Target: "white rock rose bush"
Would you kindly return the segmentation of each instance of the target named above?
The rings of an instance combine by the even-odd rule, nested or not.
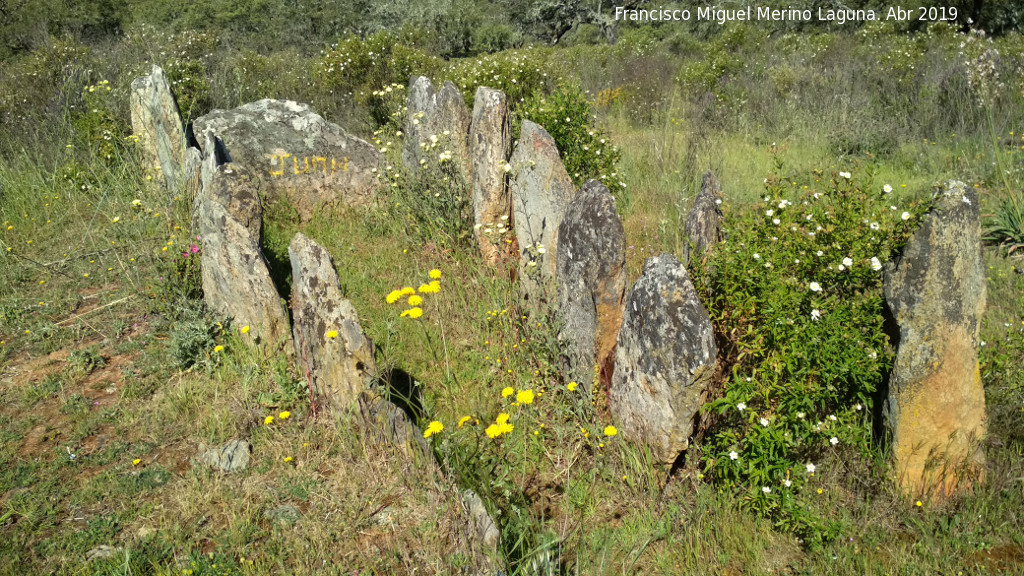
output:
[[[833,538],[836,530],[811,515],[805,501],[818,495],[815,475],[832,463],[857,458],[869,463],[877,448],[872,439],[872,404],[895,354],[884,329],[883,267],[906,242],[924,211],[922,204],[906,205],[896,212],[889,208],[894,199],[872,183],[870,171],[856,166],[847,173],[771,176],[765,182],[764,203],[733,210],[725,203],[724,243],[703,271],[696,262],[692,271],[716,327],[722,373],[718,399],[704,408],[711,413],[703,447],[704,476],[724,489],[741,493],[743,502],[810,542]]]

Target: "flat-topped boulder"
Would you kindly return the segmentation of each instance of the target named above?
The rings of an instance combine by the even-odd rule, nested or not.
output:
[[[143,157],[144,167],[158,174],[157,180],[175,194],[184,183],[186,144],[185,132],[177,104],[164,71],[154,63],[150,75],[137,78],[131,84],[130,111],[133,133],[137,138]]]
[[[377,174],[384,167],[384,157],[377,148],[318,115],[308,105],[290,101],[265,99],[230,110],[215,110],[194,121],[194,132],[200,135],[211,129],[222,142],[229,161],[246,168],[263,180],[263,190],[270,201],[286,200],[303,220],[308,220],[317,210],[347,205],[367,205],[374,201],[376,192],[382,186]],[[204,149],[204,156],[210,152]]]
[[[899,329],[896,363],[890,378],[886,408],[888,425],[892,435],[894,460],[899,483],[907,492],[949,494],[970,484],[983,471],[984,457],[980,444],[986,432],[985,397],[980,375],[978,357],[980,323],[986,300],[985,270],[981,250],[981,221],[977,191],[959,182],[949,182],[897,260],[889,265],[884,276],[884,296]]]

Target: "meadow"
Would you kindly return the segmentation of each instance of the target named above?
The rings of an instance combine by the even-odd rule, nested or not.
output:
[[[749,24],[701,29],[624,25],[611,45],[596,25],[579,25],[552,47],[490,24],[479,36],[404,27],[304,44],[244,29],[200,27],[184,16],[168,27],[137,19],[109,33],[46,34],[0,61],[0,460],[0,574],[469,574],[476,563],[465,544],[457,493],[470,487],[481,496],[502,535],[492,566],[506,574],[1018,574],[1024,572],[1024,228],[1024,38],[1012,30],[998,36],[940,23],[912,31],[884,24],[833,30],[771,30]],[[384,150],[393,167],[399,165],[405,87],[412,73],[455,82],[470,105],[477,86],[503,89],[516,116],[548,127],[576,184],[598,177],[612,189],[626,231],[629,285],[652,254],[684,252],[683,223],[707,169],[722,182],[725,237],[720,260],[690,263],[728,368],[717,379],[704,426],[685,457],[669,468],[615,432],[602,387],[591,394],[562,376],[556,325],[537,321],[519,302],[515,278],[485,265],[474,243],[464,182],[441,187],[397,172],[374,208],[325,213],[300,223],[285,205],[267,205],[263,249],[282,294],[290,284],[287,245],[298,230],[331,250],[341,283],[378,351],[377,363],[425,432],[437,466],[370,441],[350,417],[312,419],[305,376],[286,356],[242,345],[240,327],[204,309],[199,273],[202,253],[184,190],[163,190],[142,167],[128,112],[130,84],[155,62],[167,71],[184,121],[265,97],[297,100]],[[904,494],[894,483],[876,407],[894,352],[882,326],[881,276],[865,262],[896,255],[938,187],[951,178],[978,189],[986,231],[987,301],[980,354],[988,413],[986,481],[950,500]],[[851,254],[859,273],[813,342],[790,311],[810,302],[784,281],[802,265],[824,270]],[[253,445],[252,464],[242,473],[221,475],[191,461],[203,448],[243,437]],[[799,262],[814,249],[771,218],[785,210],[786,218],[820,221],[836,238],[820,261]],[[421,318],[407,318],[387,294],[429,281],[440,270],[440,291],[424,299]],[[798,379],[808,407],[780,402]],[[762,434],[764,418],[794,436]],[[756,463],[742,468],[729,463],[735,450]],[[753,275],[729,263],[759,261]],[[503,413],[514,429],[494,433]]]

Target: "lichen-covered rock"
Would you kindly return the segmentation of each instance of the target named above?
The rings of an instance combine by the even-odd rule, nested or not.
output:
[[[292,294],[291,305],[294,323],[293,335],[299,364],[310,379],[317,406],[326,407],[336,414],[346,413],[352,410],[359,395],[366,389],[377,372],[372,342],[363,334],[356,309],[341,294],[338,277],[329,254],[325,249],[299,232],[291,242],[288,250],[292,268]]]
[[[251,447],[248,441],[235,439],[227,442],[223,446],[203,451],[197,458],[199,462],[223,473],[230,473],[244,470],[248,465],[250,458]]]
[[[511,203],[509,194],[508,175],[505,168],[511,154],[512,140],[510,117],[506,96],[503,92],[481,86],[476,92],[470,132],[469,152],[472,166],[473,202],[476,236],[485,260],[493,265],[497,261],[501,251],[498,245],[499,237],[485,233],[490,228],[496,230],[498,224],[510,225],[508,220],[511,215]]]
[[[199,135],[211,130],[223,143],[226,160],[245,167],[264,181],[263,189],[269,201],[283,200],[289,202],[301,219],[308,220],[317,210],[344,205],[366,205],[371,203],[381,185],[378,175],[384,164],[383,155],[371,144],[348,133],[339,126],[325,120],[307,105],[291,101],[265,99],[230,110],[215,110],[194,121],[194,132]],[[204,148],[204,158],[211,152]]]
[[[405,134],[405,146],[403,150],[403,165],[408,169],[414,171],[420,167],[420,161],[436,162],[441,153],[449,152],[464,177],[468,179],[471,174],[469,146],[469,135],[472,117],[461,93],[453,83],[447,81],[437,92],[428,78],[419,76],[411,78],[407,99],[407,116]]]
[[[233,319],[237,326],[251,326],[247,338],[256,343],[264,343],[277,347],[286,343],[289,336],[288,316],[274,285],[258,244],[244,225],[235,218],[225,207],[215,200],[204,200],[197,209],[197,222],[202,244],[202,282],[204,299],[210,308]]]
[[[370,389],[363,392],[358,398],[359,412],[367,432],[367,437],[375,442],[394,446],[400,449],[403,454],[417,458],[422,462],[429,462],[432,467],[437,465],[435,458],[421,431],[415,426],[404,411],[385,397],[377,390]]]
[[[596,367],[608,374],[614,361],[612,355],[622,322],[626,282],[624,229],[618,214],[615,201],[606,187],[595,180],[590,180],[570,203],[558,231],[557,271],[559,300],[558,313],[562,321],[559,337],[564,344],[572,379],[590,388]]]
[[[184,199],[192,201],[199,195],[202,189],[202,154],[201,149],[189,146],[186,151],[183,174],[184,187],[185,193]]]
[[[146,168],[154,171],[161,175],[161,180],[168,190],[177,193],[183,182],[183,171],[185,163],[186,144],[185,133],[179,110],[169,84],[163,70],[154,64],[149,75],[137,78],[131,83],[130,112],[133,132],[141,149]]]
[[[721,239],[721,226],[722,214],[719,206],[721,189],[713,172],[708,171],[703,175],[701,189],[685,221],[684,229],[688,242],[685,247],[686,255],[683,261],[688,261],[690,257],[703,258],[711,248],[715,244]]]
[[[899,258],[887,268],[884,278],[884,295],[900,331],[895,366],[890,378],[886,409],[893,442],[893,454],[901,486],[908,491],[950,493],[969,483],[974,474],[980,473],[985,458],[978,444],[986,432],[985,400],[978,365],[979,327],[986,300],[984,267],[981,252],[980,215],[977,193],[960,182],[950,182],[905,248]]]
[[[694,424],[694,418],[700,408],[700,396],[712,379],[717,351],[709,315],[697,295],[684,265],[671,255],[664,254],[647,260],[640,277],[627,298],[623,323],[617,339],[616,360],[609,397],[612,415],[625,437],[648,444],[656,458],[670,464],[688,447]]]
[[[553,138],[541,126],[524,119],[519,141],[511,157],[512,179],[510,185],[514,227],[520,251],[520,286],[522,295],[526,300],[542,298],[547,293],[555,297],[556,257],[558,246],[558,230],[567,208],[577,191],[564,166]]]
[[[406,119],[404,133],[405,140],[402,155],[402,165],[409,170],[416,170],[419,166],[419,160],[421,156],[421,145],[426,139],[429,129],[427,125],[427,116],[433,105],[435,94],[435,90],[432,83],[428,78],[421,76],[413,76],[410,80],[407,92],[406,109]]]
[[[222,145],[211,130],[204,135],[205,148],[211,151],[200,163],[200,187],[193,201],[193,227],[197,227],[198,208],[204,201],[211,200],[218,202],[239,222],[246,228],[257,245],[262,244],[262,215],[263,211],[260,192],[263,180],[257,177],[245,166],[230,162],[224,162],[225,155],[216,152]]]
[[[469,516],[472,532],[490,556],[497,556],[500,534],[482,499],[472,489],[467,489],[462,492],[462,500]]]

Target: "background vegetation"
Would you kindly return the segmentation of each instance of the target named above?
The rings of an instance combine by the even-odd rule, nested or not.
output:
[[[965,15],[955,23],[826,26],[681,24],[616,26],[593,3],[540,0],[421,2],[103,0],[98,2],[36,0],[0,4],[0,303],[0,573],[314,573],[328,568],[336,573],[460,573],[470,559],[445,553],[457,533],[454,487],[479,492],[503,533],[498,563],[507,573],[882,574],[1020,573],[1024,564],[1024,425],[1024,267],[1010,254],[1024,242],[1020,209],[1024,136],[1024,39],[1019,34],[1022,12],[1015,2],[958,2]],[[308,418],[304,379],[286,359],[246,349],[229,319],[212,316],[202,306],[190,199],[156,188],[140,166],[127,110],[130,83],[154,62],[166,69],[185,120],[264,97],[297,99],[379,146],[397,167],[405,86],[411,73],[456,83],[469,103],[481,84],[505,90],[517,117],[542,122],[554,136],[575,182],[598,177],[614,191],[627,233],[627,269],[632,283],[649,255],[683,250],[682,222],[704,170],[713,169],[723,184],[727,239],[715,259],[690,266],[716,324],[724,369],[694,448],[671,470],[610,431],[605,392],[563,380],[554,327],[529,320],[513,297],[518,287],[482,265],[470,239],[465,180],[447,164],[431,165],[424,179],[389,170],[390,191],[376,209],[321,216],[300,229],[329,248],[386,373],[409,375],[418,425],[439,421],[445,429],[429,439],[443,473],[370,444],[346,420],[326,425]],[[893,350],[881,327],[880,276],[872,261],[893,255],[926,209],[934,187],[953,177],[978,188],[986,221],[989,304],[983,328],[982,369],[990,420],[988,483],[950,502],[910,499],[894,487],[873,411]],[[243,475],[219,477],[189,463],[198,450],[240,436],[254,444],[254,463]],[[441,291],[424,298],[422,318],[408,319],[384,297],[394,290],[427,282],[429,270],[441,270]],[[271,205],[263,247],[271,263],[287,262],[287,244],[300,225]],[[266,516],[285,504],[299,511],[298,521]],[[819,295],[790,278],[815,279],[829,290]],[[100,544],[113,547],[108,558],[87,559]]]

